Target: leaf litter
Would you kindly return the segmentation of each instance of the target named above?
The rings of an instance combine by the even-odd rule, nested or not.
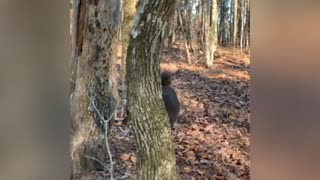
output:
[[[188,65],[186,56],[183,52],[172,49],[164,51],[161,61],[161,69],[173,72],[173,80],[172,85],[175,89],[179,98],[181,105],[180,114],[172,134],[172,138],[175,144],[178,179],[184,180],[193,179],[225,180],[232,179],[250,180],[250,109],[249,80],[250,57],[248,54],[232,53],[232,49],[224,48],[218,48],[213,66],[209,69],[205,67],[203,62],[198,60],[202,55],[198,52],[193,53],[192,57],[192,61],[197,63],[192,65]],[[136,165],[135,145],[134,138],[126,126],[122,125],[121,121],[114,121],[111,131],[112,154],[115,161],[114,170],[114,175],[116,179],[135,179]],[[124,86],[120,84],[120,95],[125,93]],[[119,109],[119,116],[124,116],[123,107]],[[94,175],[94,179],[99,176]]]

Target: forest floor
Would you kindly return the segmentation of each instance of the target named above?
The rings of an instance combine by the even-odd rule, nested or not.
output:
[[[250,67],[250,55],[246,53],[240,54],[238,49],[234,54],[230,48],[223,48],[219,47],[215,56],[214,64],[210,69],[206,68],[203,62],[199,61],[203,55],[199,51],[192,53],[192,66],[188,64],[185,52],[183,46],[176,45],[171,49],[164,49],[161,61],[161,69],[173,72],[173,80],[172,85],[176,90],[181,106],[179,117],[172,134],[173,141],[175,142],[176,152],[177,172],[180,180],[198,180],[202,179],[223,180],[233,179],[250,180],[250,173],[250,97],[249,93],[250,79],[249,71]],[[114,170],[115,168],[114,176],[118,179],[135,179],[136,164],[135,145],[134,138],[127,127],[123,125],[121,121],[116,121],[112,129],[112,135],[111,139],[115,163]],[[95,176],[106,177],[109,172],[101,173],[95,173]]]

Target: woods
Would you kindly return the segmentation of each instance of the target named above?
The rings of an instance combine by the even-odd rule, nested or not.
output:
[[[118,179],[145,179],[149,180],[164,179],[187,179],[191,177],[209,179],[250,179],[250,159],[249,155],[250,143],[249,97],[250,37],[250,5],[249,0],[125,0],[120,1],[110,0],[103,1],[93,0],[73,0],[70,19],[71,27],[70,39],[72,48],[70,66],[70,79],[71,133],[70,154],[72,171],[71,179],[91,178]],[[172,74],[172,81],[169,88],[177,97],[179,106],[164,102],[164,85],[159,75],[166,70]],[[170,111],[175,112],[175,123],[170,124],[171,116]]]

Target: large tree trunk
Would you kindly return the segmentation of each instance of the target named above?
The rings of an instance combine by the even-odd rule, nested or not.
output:
[[[109,0],[103,1],[79,0],[79,8],[74,10],[74,14],[78,14],[76,18],[76,33],[75,37],[76,41],[76,45],[72,48],[78,53],[72,55],[76,65],[72,66],[76,69],[76,74],[72,80],[75,85],[70,99],[72,123],[71,142],[72,177],[77,177],[84,173],[94,170],[102,168],[101,164],[92,159],[97,159],[102,162],[106,162],[107,155],[106,151],[105,134],[108,129],[108,124],[104,123],[101,119],[109,119],[113,114],[118,97],[116,82],[116,71],[115,64],[117,35],[119,16],[119,5],[118,1]]]
[[[156,180],[164,179],[167,180],[176,180],[176,171],[174,146],[171,140],[171,131],[168,116],[162,98],[160,79],[160,51],[165,35],[166,26],[168,25],[170,16],[173,14],[175,5],[174,0],[142,0],[138,7],[133,27],[131,31],[127,57],[128,58],[127,67],[128,100],[129,118],[133,125],[137,146],[137,179]]]

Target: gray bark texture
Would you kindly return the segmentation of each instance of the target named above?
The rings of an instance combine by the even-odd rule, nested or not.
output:
[[[137,180],[176,180],[176,167],[174,147],[171,138],[171,130],[168,116],[162,98],[162,92],[160,80],[160,51],[165,36],[165,32],[168,25],[170,16],[173,14],[175,6],[175,0],[139,0],[137,12],[131,32],[127,56],[127,90],[129,117],[133,127],[137,146]]]
[[[74,9],[74,12],[77,12],[76,22],[77,27],[73,27],[75,35],[75,43],[72,57],[73,65],[70,72],[75,72],[71,81],[75,84],[72,90],[70,99],[71,113],[71,155],[71,178],[76,178],[84,173],[103,168],[102,164],[98,161],[107,162],[107,154],[105,144],[104,134],[107,127],[103,123],[99,113],[107,120],[115,110],[116,103],[118,98],[116,82],[116,70],[115,66],[117,34],[119,18],[119,2],[114,0],[96,1],[98,0],[79,0],[78,9]]]

